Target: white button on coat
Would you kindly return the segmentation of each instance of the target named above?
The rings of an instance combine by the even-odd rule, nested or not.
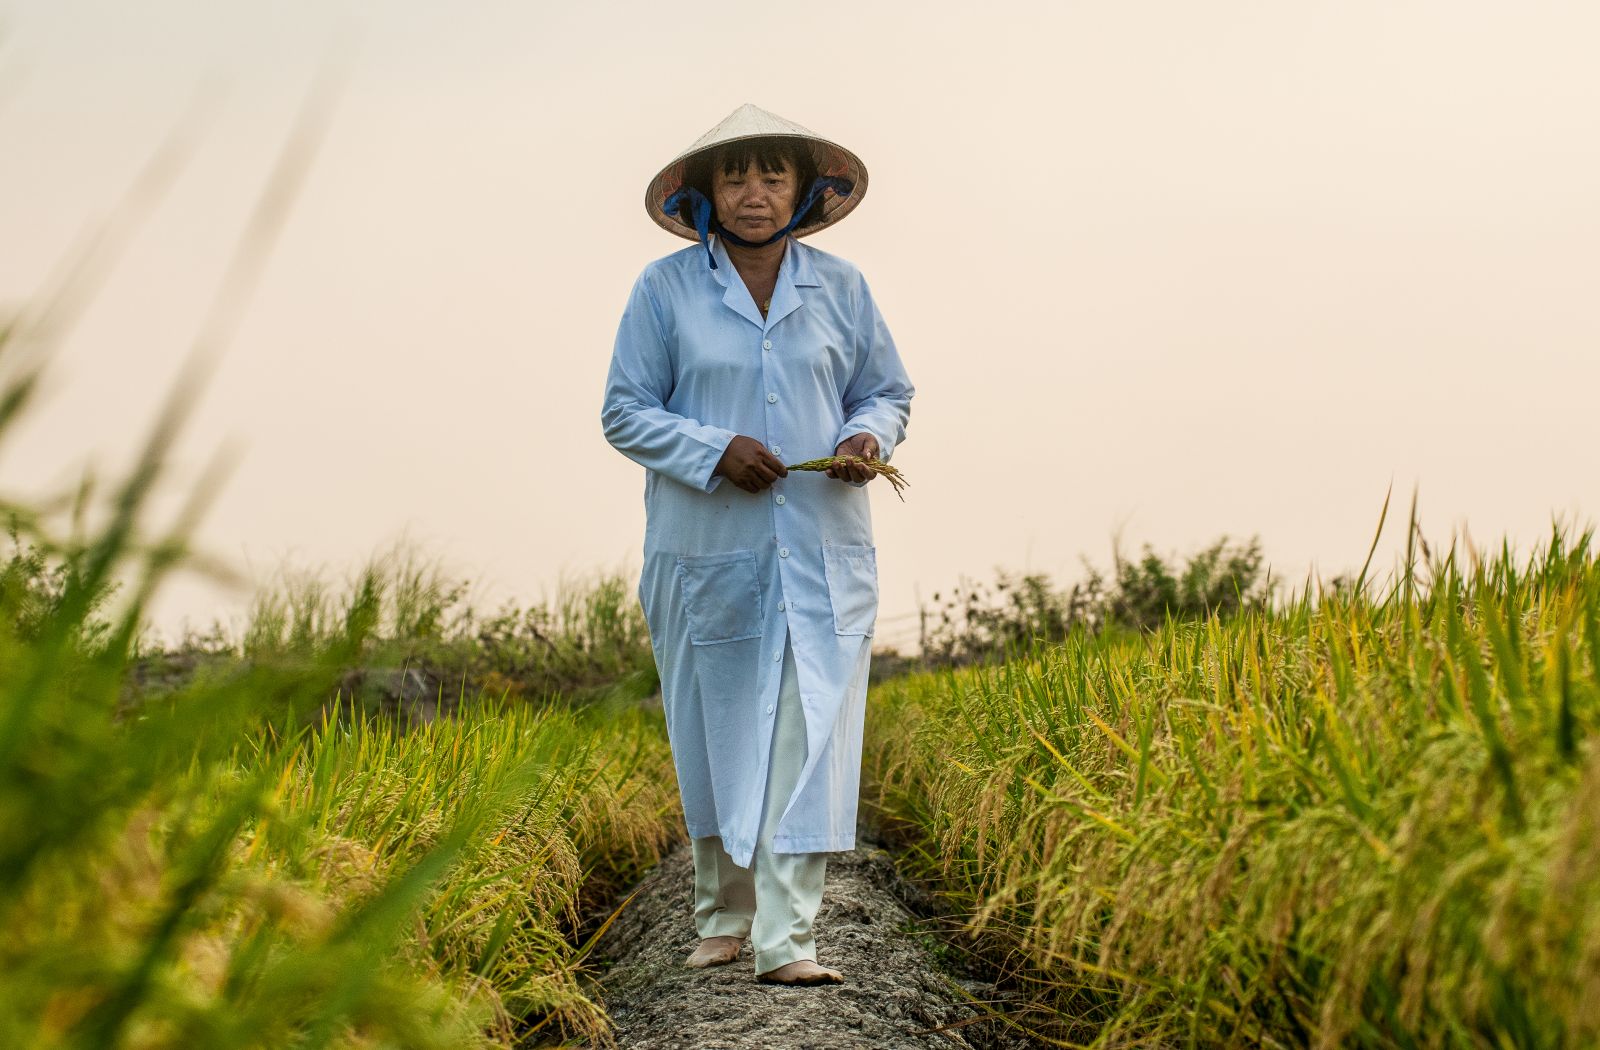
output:
[[[775,498],[776,504],[780,505],[784,505],[786,502],[786,497],[782,494],[778,494]]]
[[[792,472],[782,485],[797,503],[783,515],[783,549],[773,542],[772,496],[745,492],[713,473],[730,440],[740,434],[772,446],[778,433],[794,459],[822,458],[853,433],[870,433],[887,461],[904,436],[913,389],[864,278],[850,262],[788,238],[769,310],[763,318],[717,237],[711,242],[718,269],[709,269],[704,245],[694,244],[648,265],[635,283],[618,330],[601,413],[606,439],[645,469],[646,531],[639,594],[650,629],[688,833],[694,837],[718,836],[737,865],[749,866],[760,821],[775,721],[761,713],[776,705],[783,665],[761,655],[792,644],[804,707],[808,757],[772,840],[778,853],[836,852],[854,848],[867,677],[877,600],[877,575],[866,487],[813,473]],[[785,345],[785,354],[750,355],[751,337]],[[785,594],[800,603],[787,617],[778,606]]]

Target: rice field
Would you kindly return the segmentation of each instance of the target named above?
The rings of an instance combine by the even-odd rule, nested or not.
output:
[[[295,714],[295,700],[316,701],[327,676],[314,668],[241,670],[138,706],[119,720],[115,669],[70,657],[40,680],[27,658],[41,653],[12,634],[0,646],[0,920],[9,934],[0,943],[0,1045],[36,1048],[313,1046],[509,1047],[531,1038],[604,1040],[606,1017],[582,980],[584,915],[629,885],[682,834],[677,798],[660,716],[643,709],[512,702],[484,694],[470,699],[451,716],[420,725],[393,718],[351,717],[337,704],[318,707],[309,722]]]
[[[127,475],[113,484],[101,525],[86,531],[81,508],[100,501],[88,483],[64,503],[78,508],[70,535],[59,534],[38,503],[2,502],[12,547],[0,565],[0,955],[0,1046],[47,1050],[228,1050],[241,1047],[446,1048],[605,1043],[609,1026],[585,979],[585,952],[603,907],[684,834],[661,712],[636,702],[654,688],[647,639],[626,583],[606,576],[547,605],[445,623],[456,596],[413,562],[380,557],[343,592],[303,579],[263,595],[240,639],[216,636],[179,654],[148,652],[141,642],[144,607],[169,573],[186,562],[187,510],[170,533],[146,537],[144,508],[169,452],[176,421],[168,410]],[[346,687],[368,673],[417,660],[461,672],[450,696],[439,682],[439,718],[414,718],[363,702]],[[39,372],[23,370],[0,387],[0,438],[31,399]]]
[[[1578,1047],[1600,1042],[1600,580],[1589,533],[1553,535],[1535,555],[1428,548],[1412,515],[1406,560],[1384,589],[1365,581],[1142,632],[1106,626],[965,669],[911,674],[875,688],[868,717],[865,808],[900,845],[902,866],[938,890],[957,943],[1026,992],[1003,1019],[1061,1046]],[[170,450],[174,420],[161,419],[94,532],[59,536],[34,506],[2,502],[14,549],[0,571],[0,1046],[37,1048],[462,1047],[605,1044],[608,1022],[584,975],[596,914],[684,835],[663,722],[645,699],[658,681],[629,583],[608,576],[545,607],[450,620],[455,594],[409,564],[370,566],[344,594],[304,580],[261,600],[243,637],[151,689],[139,631],[145,603],[183,558],[193,506],[167,535],[144,537],[141,512]],[[450,670],[460,694],[434,718],[399,717],[351,692],[352,674],[418,662]],[[33,395],[37,371],[0,384],[0,439]],[[56,503],[82,509],[89,487]]]
[[[1406,560],[1382,591],[1363,582],[1220,620],[1171,624],[1150,633],[1073,633],[1062,645],[1036,646],[996,665],[906,677],[876,689],[868,715],[866,799],[904,848],[904,863],[941,892],[953,939],[1022,985],[1029,1003],[1007,1017],[1061,1046],[1330,1047],[1576,1047],[1600,1043],[1600,579],[1588,531],[1574,538],[1555,528],[1547,546],[1518,563],[1509,552],[1430,551],[1413,516]]]

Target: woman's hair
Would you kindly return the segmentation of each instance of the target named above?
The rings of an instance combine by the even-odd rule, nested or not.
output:
[[[690,160],[685,169],[684,185],[696,188],[706,197],[713,200],[712,189],[713,173],[719,169],[725,174],[741,174],[754,161],[763,172],[769,173],[789,168],[796,176],[796,207],[800,204],[819,173],[818,165],[807,141],[803,138],[774,136],[730,142],[707,151]],[[822,221],[825,199],[819,196],[807,213],[795,226],[799,230]],[[688,226],[693,226],[691,207],[686,199],[679,208],[679,218]]]

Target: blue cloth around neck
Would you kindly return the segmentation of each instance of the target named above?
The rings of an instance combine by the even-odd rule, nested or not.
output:
[[[663,212],[671,216],[677,215],[685,198],[690,202],[691,217],[699,239],[705,248],[711,268],[716,270],[717,264],[710,247],[709,234],[713,231],[729,242],[745,247],[761,247],[774,243],[787,236],[810,210],[824,191],[830,188],[839,196],[846,197],[854,190],[851,180],[833,176],[818,176],[785,226],[764,241],[748,241],[730,232],[714,218],[712,202],[694,186],[682,186],[662,203]]]

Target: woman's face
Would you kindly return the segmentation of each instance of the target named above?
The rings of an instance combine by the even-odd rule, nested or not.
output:
[[[784,160],[782,171],[765,173],[753,159],[742,173],[727,174],[719,170],[713,171],[712,194],[718,220],[726,229],[746,240],[761,241],[769,238],[789,222],[796,204],[796,178],[791,164]]]

